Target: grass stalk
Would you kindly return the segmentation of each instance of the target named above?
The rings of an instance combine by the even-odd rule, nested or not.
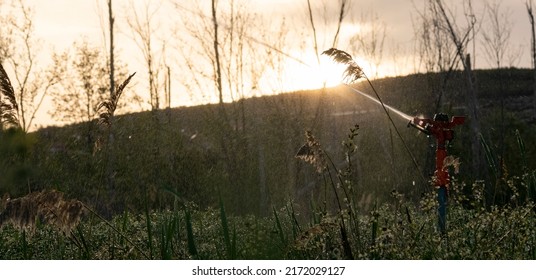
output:
[[[90,254],[89,253],[89,248],[83,235],[83,233],[80,228],[81,227],[77,225],[76,230],[71,230],[69,235],[67,236],[70,241],[79,249],[79,258],[84,259],[89,259]]]
[[[293,203],[291,202],[289,202],[285,207],[287,214],[290,219],[292,223],[293,238],[295,239],[299,234],[302,231],[298,221],[297,218],[296,214],[294,210]],[[289,206],[290,204],[290,208]]]
[[[150,257],[133,242],[126,236],[114,226],[107,220],[85,204],[83,204],[85,208],[102,221],[112,230],[118,234],[134,248],[147,259],[150,259]]]
[[[284,230],[283,231],[282,225],[276,210],[274,206],[273,209],[273,214],[275,219],[277,231],[278,232],[280,241],[281,241],[282,247],[286,247],[288,243],[287,242],[287,241]]]
[[[27,241],[26,235],[26,231],[23,230],[21,234],[20,240],[21,242],[23,255],[26,260],[29,260],[30,258],[30,250],[29,245]]]
[[[145,211],[144,211],[146,223],[147,241],[147,245],[149,249],[149,255],[150,259],[153,259],[154,254],[153,239],[153,233],[151,220],[149,208],[146,201],[145,206]]]
[[[496,181],[499,177],[499,168],[497,164],[496,165],[495,157],[493,151],[489,145],[487,143],[482,134],[479,134],[479,137],[481,145],[484,148],[486,159],[489,169],[493,176]]]
[[[177,229],[174,217],[171,217],[171,219],[164,218],[164,221],[160,225],[160,259],[168,260],[172,258],[173,252],[172,242],[173,240],[173,234]]]
[[[220,192],[219,196],[220,216],[222,226],[224,241],[226,249],[228,259],[236,259],[237,255],[235,254],[237,253],[236,246],[236,233],[234,230],[233,235],[233,240],[231,240],[226,212],[225,213],[225,209],[222,198]]]
[[[190,212],[187,208],[185,211],[185,218],[187,233],[187,240],[189,253],[194,257],[196,258],[198,257],[198,253],[194,237],[192,224],[192,220]]]

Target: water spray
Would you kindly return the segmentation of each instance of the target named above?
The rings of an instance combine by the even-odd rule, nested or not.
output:
[[[396,114],[404,119],[408,121],[410,121],[414,118],[386,104],[383,104],[383,107],[384,106],[392,112]],[[350,89],[359,94],[371,100],[380,105],[382,105],[382,103],[377,99],[363,92],[352,87],[348,86]]]
[[[436,139],[436,150],[435,169],[433,182],[438,191],[438,228],[443,235],[446,234],[446,217],[447,207],[448,189],[450,182],[449,175],[445,161],[447,158],[447,146],[454,138],[454,133],[453,128],[465,122],[465,117],[461,116],[453,116],[450,121],[447,114],[441,113],[436,113],[433,119],[412,117],[394,108],[383,103],[374,87],[362,70],[347,52],[332,48],[322,53],[329,56],[335,61],[347,65],[347,67],[343,74],[343,78],[345,85],[357,93],[381,105],[393,125],[396,132],[402,141],[406,149],[412,158],[415,165],[419,169],[416,161],[390,116],[389,111],[393,112],[408,121],[408,127],[413,127],[426,134]],[[371,96],[348,85],[354,82],[361,78],[365,78],[371,87],[377,98]],[[422,177],[422,172],[419,171]]]

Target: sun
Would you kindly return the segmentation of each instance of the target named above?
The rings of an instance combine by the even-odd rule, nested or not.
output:
[[[297,62],[296,60],[290,60],[286,63],[285,68],[282,74],[285,86],[287,88],[291,90],[298,90],[317,89],[325,87],[334,87],[343,83],[343,74],[346,68],[346,65],[334,62],[332,59],[324,55],[319,55],[320,62],[314,53],[303,54],[300,56],[301,62]],[[370,73],[369,64],[366,60],[360,59],[355,59],[356,61],[365,73]]]
[[[320,58],[320,64],[316,67],[315,71],[316,71],[319,78],[326,87],[333,87],[338,85],[342,83],[343,78],[343,74],[346,68],[346,65],[334,62],[332,59],[326,56],[322,55]]]

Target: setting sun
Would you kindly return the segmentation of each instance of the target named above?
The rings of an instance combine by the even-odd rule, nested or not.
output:
[[[316,89],[324,87],[333,87],[339,85],[343,82],[343,73],[346,67],[347,66],[332,61],[329,57],[322,55],[320,57],[320,65],[314,53],[309,53],[303,57],[303,63],[290,60],[287,62],[282,79],[287,87],[289,87],[293,90],[312,89]],[[367,75],[371,72],[370,64],[366,61],[358,58],[354,58],[355,60]]]
[[[320,58],[320,64],[314,70],[319,77],[319,80],[328,87],[336,86],[342,83],[343,73],[346,67],[345,65],[337,63],[333,61],[328,57],[321,55]]]

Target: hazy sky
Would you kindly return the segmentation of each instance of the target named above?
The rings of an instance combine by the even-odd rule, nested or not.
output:
[[[98,3],[104,8],[107,0],[25,0],[34,7],[36,32],[38,36],[44,41],[45,47],[54,46],[61,48],[70,46],[72,42],[84,36],[98,42],[102,41],[102,32],[98,12]],[[409,44],[414,40],[413,35],[412,17],[416,16],[415,7],[422,7],[423,0],[353,0],[352,5],[353,20],[359,20],[360,14],[374,11],[378,16],[380,21],[385,22],[387,29],[387,35],[385,45],[386,53],[394,45]],[[264,13],[278,20],[283,17],[306,19],[306,0],[251,0],[245,2],[259,13]],[[522,45],[528,49],[529,39],[529,23],[525,7],[525,0],[503,0],[501,5],[511,11],[513,27],[511,42],[513,46]],[[131,0],[114,0],[118,24],[125,26],[121,22],[123,15],[128,14],[125,10]],[[158,12],[163,15],[161,20],[171,24],[175,23],[173,14],[169,13],[169,8],[165,7]],[[529,55],[527,50],[524,54],[525,59],[520,62],[520,66],[528,66]],[[485,0],[473,0],[477,11]],[[351,27],[343,26],[342,32],[352,32]],[[121,37],[117,43],[122,48],[129,44],[122,44]],[[319,0],[312,0],[313,5],[318,5]],[[482,67],[487,67],[486,61],[482,61]],[[332,4],[336,5],[339,1],[331,0]],[[347,17],[347,24],[351,21],[352,17]],[[133,2],[144,2],[147,0],[136,0]],[[458,3],[462,1],[455,0],[449,2]],[[335,13],[331,19],[336,20]]]
[[[25,0],[34,10],[34,20],[36,36],[42,40],[41,61],[47,61],[53,49],[59,51],[71,46],[74,41],[84,38],[97,45],[104,46],[104,37],[98,10],[104,11],[107,0]],[[416,17],[415,7],[421,8],[425,0],[353,0],[351,13],[341,31],[341,39],[338,47],[342,49],[347,48],[347,38],[360,30],[356,24],[362,14],[374,12],[378,15],[378,20],[386,26],[386,35],[383,58],[384,62],[377,71],[380,76],[390,76],[409,73],[415,70],[413,61],[408,57],[413,50],[414,38],[412,19]],[[315,65],[316,59],[312,52],[312,37],[307,28],[306,0],[252,0],[244,1],[255,12],[277,22],[285,18],[290,33],[294,32],[309,41],[301,44],[309,45],[305,49],[285,49],[285,51],[310,65]],[[530,27],[525,6],[525,0],[506,0],[501,2],[502,7],[510,10],[513,31],[510,43],[512,47],[523,48],[517,67],[530,67],[529,49]],[[119,32],[116,36],[115,42],[123,60],[129,60],[129,72],[140,71],[142,61],[140,52],[131,38],[124,19],[129,13],[129,0],[114,0],[115,13]],[[291,90],[308,87],[313,88],[322,85],[315,67],[289,64],[284,80],[280,84],[281,90]],[[169,26],[177,24],[177,12],[165,1],[161,1],[162,5],[158,12],[158,19],[161,23],[162,31],[160,38],[169,35]],[[333,33],[332,24],[329,28],[324,27],[337,20],[337,13],[331,13],[328,19],[319,18],[317,24],[319,34],[327,30],[329,35],[319,38],[324,47],[328,47]],[[194,102],[190,96],[173,96],[173,106],[190,105]],[[488,68],[488,63],[477,48],[477,68]],[[38,125],[49,123],[50,119],[46,116],[48,110],[42,109],[39,115]],[[485,0],[474,0],[475,10],[480,11]],[[316,8],[321,9],[320,0],[310,0]],[[372,72],[365,61],[356,59],[358,63],[362,62],[365,69]],[[251,37],[263,41],[263,38],[256,38],[257,34],[247,34]],[[336,6],[337,0],[325,1]],[[137,4],[145,3],[147,0],[135,0]],[[297,28],[297,21],[306,27]],[[459,3],[462,1],[454,0],[446,3]],[[192,2],[175,0],[180,3]],[[199,1],[208,4],[210,1]]]

